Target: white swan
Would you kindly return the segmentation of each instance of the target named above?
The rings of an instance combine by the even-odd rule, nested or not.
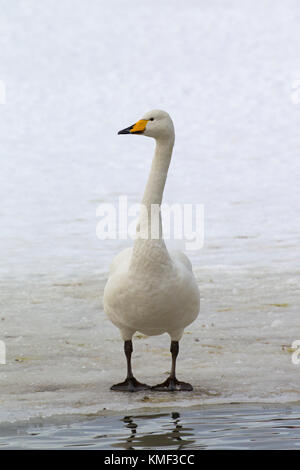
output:
[[[162,236],[161,217],[159,213],[159,237],[151,240],[151,235],[147,237],[141,236],[136,238],[133,248],[125,249],[115,257],[112,263],[109,276],[104,292],[104,309],[109,318],[120,330],[124,343],[124,348],[127,360],[127,377],[125,381],[116,385],[112,386],[112,390],[133,391],[149,388],[149,385],[139,383],[134,377],[131,368],[132,336],[137,331],[149,336],[162,334],[167,332],[171,339],[172,367],[170,377],[163,383],[151,388],[155,390],[192,390],[192,386],[187,383],[178,381],[175,374],[176,359],[179,351],[179,341],[183,334],[184,328],[195,320],[199,312],[200,300],[199,288],[194,277],[189,259],[182,252],[168,252]],[[119,132],[119,134],[141,134],[156,139],[156,148],[149,177],[142,202],[142,207],[146,209],[141,212],[137,230],[146,230],[150,235],[150,228],[154,223],[154,214],[151,219],[151,205],[156,204],[160,207],[175,138],[173,123],[168,113],[160,110],[154,110],[149,112],[135,124]]]

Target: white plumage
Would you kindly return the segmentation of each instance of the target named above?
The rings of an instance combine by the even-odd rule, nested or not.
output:
[[[161,217],[159,213],[158,239],[151,239],[151,226],[156,221],[151,213],[151,206],[155,204],[160,206],[175,139],[173,123],[168,113],[160,110],[154,110],[147,113],[140,121],[119,133],[142,134],[156,139],[156,147],[150,174],[142,201],[142,205],[145,210],[141,212],[138,228],[148,235],[146,239],[140,236],[136,239],[132,248],[125,249],[115,257],[112,263],[108,280],[104,292],[104,310],[112,322],[119,328],[124,341],[128,367],[126,381],[111,388],[117,390],[139,390],[148,386],[139,383],[133,376],[131,369],[132,336],[137,331],[149,336],[161,334],[167,332],[171,337],[172,371],[169,380],[153,388],[159,390],[192,390],[191,385],[177,381],[175,374],[175,364],[178,351],[178,342],[181,338],[185,327],[194,321],[199,313],[200,297],[199,289],[193,274],[191,263],[184,253],[175,251],[169,252],[165,245],[162,234]]]

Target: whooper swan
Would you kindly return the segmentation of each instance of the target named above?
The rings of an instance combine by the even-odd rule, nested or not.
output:
[[[194,388],[188,383],[178,381],[175,374],[176,360],[179,350],[179,341],[183,334],[184,328],[195,320],[199,312],[200,302],[200,295],[198,286],[194,277],[189,259],[181,252],[169,252],[165,245],[162,234],[162,225],[160,211],[158,218],[158,236],[151,238],[151,226],[154,222],[154,217],[151,213],[151,206],[155,204],[160,208],[161,203],[175,138],[173,122],[167,112],[159,110],[154,110],[149,112],[135,124],[118,132],[118,134],[141,134],[156,139],[156,145],[155,152],[141,207],[146,210],[141,210],[137,232],[146,234],[141,229],[147,229],[148,236],[137,236],[132,247],[124,250],[115,257],[112,263],[109,276],[104,292],[104,309],[109,318],[120,330],[124,345],[124,349],[127,361],[127,376],[124,382],[112,386],[111,390],[128,391],[138,391],[150,388],[148,385],[138,382],[133,375],[131,366],[132,344],[132,337],[137,331],[149,336],[159,335],[166,332],[170,335],[171,341],[172,366],[170,375],[166,381],[151,388],[155,390],[164,391],[184,390],[189,391]]]

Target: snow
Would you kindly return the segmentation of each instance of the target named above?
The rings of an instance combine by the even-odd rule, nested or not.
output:
[[[299,366],[291,362],[291,343],[300,338],[299,317],[299,107],[293,98],[293,85],[300,77],[299,50],[299,5],[296,1],[190,2],[152,0],[151,5],[141,2],[90,2],[46,0],[43,4],[30,0],[25,3],[5,2],[0,16],[1,80],[5,84],[6,102],[0,108],[1,168],[0,177],[1,223],[0,304],[0,339],[6,343],[7,364],[0,366],[0,421],[15,421],[37,416],[114,412],[131,409],[233,402],[290,402],[300,400]],[[185,333],[178,362],[178,376],[193,383],[195,392],[187,394],[143,394],[122,395],[109,390],[110,385],[124,378],[125,364],[119,332],[107,321],[101,306],[102,294],[111,258],[132,241],[117,240],[101,241],[96,237],[96,209],[101,202],[116,203],[119,195],[128,195],[130,203],[140,202],[154,146],[149,139],[117,135],[117,131],[133,123],[149,109],[165,108],[175,121],[176,144],[163,201],[205,204],[205,237],[203,250],[189,253],[201,290],[201,315]],[[163,379],[170,366],[169,337],[135,338],[133,364],[138,379],[154,384]]]

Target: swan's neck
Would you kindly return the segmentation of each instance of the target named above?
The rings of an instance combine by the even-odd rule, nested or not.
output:
[[[151,210],[151,205],[156,204],[161,205],[165,184],[170,163],[173,147],[173,140],[161,141],[157,140],[156,145],[154,157],[152,163],[150,174],[147,183],[142,201],[142,204],[149,210]]]
[[[174,137],[169,139],[157,140],[154,157],[152,163],[150,174],[147,182],[142,202],[141,212],[137,229],[137,238],[134,244],[131,267],[136,270],[156,271],[171,263],[170,257],[165,245],[162,234],[162,224],[160,210],[166,180],[174,143]]]

